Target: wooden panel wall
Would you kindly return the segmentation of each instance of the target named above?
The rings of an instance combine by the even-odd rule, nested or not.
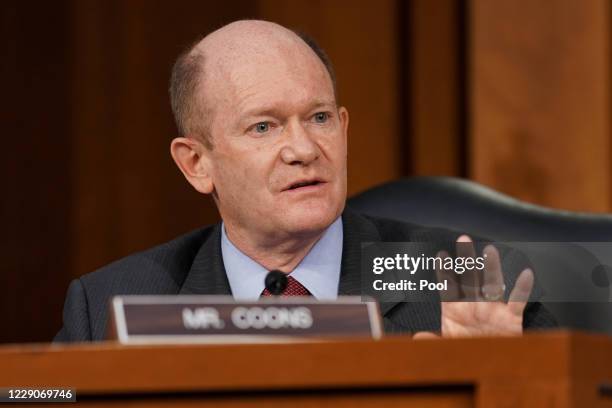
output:
[[[17,0],[2,2],[0,6],[0,70],[3,81],[0,114],[2,145],[0,168],[2,192],[0,219],[2,231],[0,241],[0,341],[41,340],[57,326],[70,266],[71,251],[74,241],[67,230],[74,207],[74,197],[70,182],[73,160],[70,136],[71,113],[69,80],[72,63],[70,20],[70,8],[67,4],[46,2],[36,3],[36,14]],[[37,27],[48,27],[51,21],[54,28],[42,32]]]
[[[453,0],[415,0],[404,3],[403,12],[406,17],[403,36],[406,61],[403,74],[405,86],[403,96],[404,100],[403,123],[403,138],[409,146],[409,162],[405,169],[407,174],[418,176],[444,175],[453,176],[465,176],[466,169],[465,160],[466,139],[465,114],[465,52],[464,45],[465,39],[464,2]]]
[[[470,121],[471,175],[475,180],[527,201],[569,210],[610,211],[611,195],[611,94],[610,33],[611,23],[610,2],[606,0],[568,0],[546,1],[516,0],[472,0],[470,10]]]

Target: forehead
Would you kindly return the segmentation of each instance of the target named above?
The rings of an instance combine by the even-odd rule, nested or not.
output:
[[[227,48],[215,58],[206,57],[207,65],[204,71],[208,74],[205,79],[204,86],[207,101],[213,103],[213,109],[221,114],[243,115],[260,109],[273,108],[291,109],[317,102],[335,103],[333,84],[325,67],[318,57],[306,44],[297,38],[283,41],[260,42]]]

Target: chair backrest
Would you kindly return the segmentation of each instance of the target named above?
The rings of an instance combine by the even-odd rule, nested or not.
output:
[[[435,227],[440,227],[468,233],[499,242],[562,242],[567,243],[612,242],[612,216],[605,214],[589,214],[551,209],[523,202],[468,180],[450,177],[417,177],[394,181],[373,188],[349,199],[348,205],[359,213]],[[595,256],[578,245],[565,244],[569,249],[561,254],[555,252],[554,264],[560,266],[552,275],[536,271],[536,275],[542,286],[555,288],[557,300],[564,297],[563,290],[567,291],[567,298],[572,299],[572,291],[588,292],[588,298],[593,302],[549,302],[545,305],[554,313],[562,326],[567,327],[612,333],[612,310],[609,267],[612,263],[612,251],[604,255],[605,261],[603,267],[592,267],[602,263],[600,255]],[[524,250],[531,260],[548,258],[550,266],[552,257],[535,244]],[[589,265],[586,269],[576,268],[577,260],[583,265]]]
[[[359,212],[367,214],[412,222],[430,226],[436,226],[468,231],[486,237],[508,241],[612,242],[612,215],[587,214],[551,209],[523,202],[471,181],[452,177],[416,177],[391,182],[375,187],[350,199],[348,204]]]

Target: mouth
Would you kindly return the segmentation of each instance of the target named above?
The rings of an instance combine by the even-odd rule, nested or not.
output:
[[[312,179],[308,180],[300,180],[291,184],[283,189],[283,191],[300,191],[312,189],[313,187],[317,187],[325,183],[324,181],[317,179]]]

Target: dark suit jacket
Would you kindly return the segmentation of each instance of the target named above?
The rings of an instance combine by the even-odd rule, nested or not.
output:
[[[63,314],[64,325],[54,341],[95,341],[104,339],[108,314],[108,303],[112,296],[134,294],[231,294],[221,254],[221,232],[219,224],[192,232],[159,246],[127,257],[71,282],[68,291]],[[343,214],[343,229],[344,237],[339,295],[361,295],[361,242],[427,242],[432,240],[453,242],[459,234],[452,232],[393,221],[361,216],[347,209]],[[440,302],[433,300],[423,302],[393,302],[380,304],[386,332],[414,332],[424,330],[437,331],[440,327]],[[530,303],[524,313],[524,328],[555,327],[555,319],[538,303]],[[502,254],[504,272],[520,271],[525,265],[524,259],[517,252],[507,251]]]

